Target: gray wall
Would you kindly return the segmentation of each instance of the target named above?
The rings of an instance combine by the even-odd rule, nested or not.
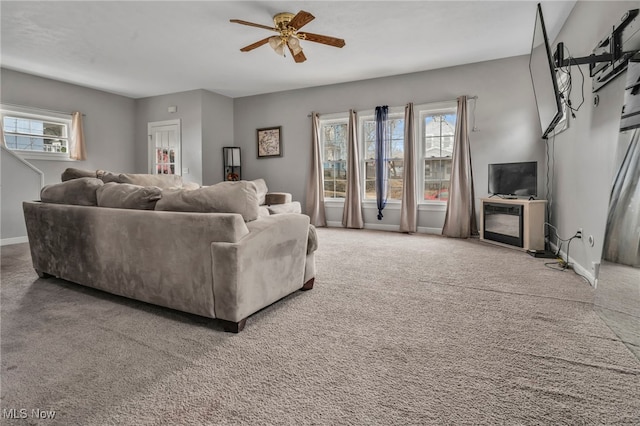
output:
[[[0,102],[65,112],[81,111],[84,115],[84,128],[87,152],[87,161],[28,160],[44,173],[45,184],[60,182],[60,175],[68,167],[88,169],[104,169],[125,172],[135,171],[134,158],[134,100],[126,97],[5,69],[0,70],[1,95]]]
[[[620,116],[626,72],[597,92],[600,104],[594,108],[588,66],[581,66],[586,78],[584,89],[585,103],[576,114],[576,119],[570,119],[569,128],[556,136],[552,151],[555,176],[552,185],[553,199],[551,221],[559,230],[563,239],[573,235],[579,228],[583,228],[584,239],[573,241],[570,247],[570,255],[577,271],[586,276],[592,283],[594,279],[593,263],[601,260],[610,191],[617,163],[617,151]],[[638,1],[628,2],[577,2],[556,41],[563,41],[575,57],[588,56],[597,43],[617,24],[624,13],[639,6]],[[581,99],[580,74],[577,67],[571,67],[575,86],[571,98],[573,105],[577,106]],[[589,234],[594,237],[595,244],[592,248],[587,241]]]
[[[0,231],[2,245],[26,242],[26,228],[23,215],[22,206],[23,201],[39,199],[43,178],[42,173],[34,167],[3,146],[0,146],[0,168],[1,218]],[[19,187],[16,182],[20,183]]]
[[[14,71],[3,69],[0,72],[0,102],[11,104],[66,112],[81,111],[84,115],[84,128],[88,159],[84,161],[67,161],[27,160],[34,166],[43,172],[44,185],[60,182],[61,173],[68,167],[88,169],[104,169],[131,172],[135,171],[134,164],[134,100],[125,97]],[[27,237],[20,204],[21,200],[39,198],[34,196],[32,178],[25,179],[23,174],[7,173],[6,165],[11,166],[3,156],[2,185],[2,227],[0,234],[2,240]],[[23,167],[24,172],[33,175]]]
[[[304,201],[311,156],[311,121],[307,114],[313,111],[324,113],[371,110],[378,105],[403,106],[410,101],[416,104],[454,100],[461,95],[478,95],[477,104],[469,103],[470,120],[474,120],[478,131],[470,134],[476,199],[487,196],[487,167],[489,163],[519,161],[539,161],[539,195],[544,198],[544,144],[541,140],[536,108],[528,67],[528,55],[431,71],[308,89],[303,89],[234,99],[234,129],[236,144],[243,150],[243,175],[246,179],[265,178],[270,190],[291,192],[296,200]],[[257,159],[256,128],[282,125],[283,158]],[[442,227],[444,219],[444,206],[431,205],[420,211],[418,225],[428,232],[436,232]],[[399,210],[389,206],[382,223],[376,220],[374,207],[366,208],[365,219],[368,226],[392,229],[399,225]],[[341,210],[328,207],[328,221],[340,222]]]
[[[192,90],[194,91],[183,92],[140,99],[136,100],[135,116],[136,128],[135,134],[136,152],[136,169],[138,173],[149,173],[148,166],[148,123],[153,122],[179,119],[181,123],[181,165],[183,172],[183,180],[202,184],[202,148],[201,144],[202,136],[202,125],[201,90]],[[177,106],[177,112],[173,113],[167,112],[170,106]]]
[[[183,180],[203,184],[212,184],[222,180],[222,147],[233,145],[233,102],[231,98],[204,90],[194,90],[185,92],[145,98],[136,100],[136,167],[139,172],[146,173],[148,166],[148,148],[147,124],[151,122],[181,119],[182,158]],[[177,112],[172,113],[167,112],[170,106],[177,106]]]
[[[223,173],[222,148],[226,146],[234,146],[233,114],[234,116],[233,103],[233,99],[214,93],[207,91],[203,91],[202,102],[202,115],[203,119],[202,128],[202,151],[203,185],[209,185],[214,184],[223,180]],[[240,152],[242,156],[247,153]]]

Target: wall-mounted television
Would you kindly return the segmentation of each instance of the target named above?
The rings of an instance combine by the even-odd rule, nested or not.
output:
[[[492,195],[511,197],[537,197],[537,161],[532,162],[521,162],[507,163],[489,164],[488,169],[488,192]]]
[[[542,138],[546,139],[558,123],[563,115],[561,102],[561,94],[558,88],[554,63],[540,4],[538,4],[530,56],[529,66],[542,132]]]

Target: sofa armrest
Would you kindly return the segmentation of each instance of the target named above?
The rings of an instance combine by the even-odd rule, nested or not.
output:
[[[283,204],[292,202],[292,196],[290,193],[278,192],[271,192],[266,194],[265,199],[265,205]]]
[[[216,317],[228,321],[237,322],[293,292],[303,287],[309,227],[309,216],[298,214],[281,214],[261,218],[246,224],[250,232],[237,243],[228,243],[216,242],[212,243],[213,281],[214,304]]]

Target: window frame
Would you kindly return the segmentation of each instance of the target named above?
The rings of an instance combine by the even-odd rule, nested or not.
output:
[[[417,135],[416,138],[417,163],[418,169],[416,175],[417,182],[416,189],[418,190],[417,199],[418,205],[438,205],[447,206],[448,200],[424,200],[425,170],[424,164],[426,159],[426,148],[424,139],[425,129],[425,118],[432,115],[447,114],[453,113],[456,117],[457,123],[457,101],[446,101],[436,103],[424,104],[414,108],[419,124],[416,128]],[[453,143],[455,146],[455,128],[454,131],[454,139]]]
[[[52,112],[43,112],[36,109],[32,109],[24,107],[17,107],[0,105],[0,125],[2,132],[3,143],[6,148],[20,157],[20,158],[33,160],[64,161],[76,161],[70,158],[71,144],[71,116],[67,114]],[[63,125],[66,133],[67,149],[66,153],[14,149],[10,148],[6,145],[4,125],[4,117],[51,122],[51,123]]]
[[[368,110],[358,115],[358,134],[360,159],[361,179],[361,192],[360,196],[363,204],[377,204],[376,198],[370,199],[366,198],[366,164],[367,160],[365,157],[366,150],[364,134],[364,126],[366,121],[375,121],[375,110]],[[405,119],[404,107],[389,107],[387,119]],[[401,203],[401,199],[396,199],[388,198],[386,205],[388,206],[396,204],[399,206]],[[403,159],[403,168],[404,166],[404,157]],[[404,134],[403,136],[403,144],[404,142]]]
[[[344,124],[347,126],[347,130],[345,144],[346,161],[345,168],[346,168],[348,164],[349,149],[348,145],[349,141],[348,140],[349,114],[346,112],[342,113],[324,114],[319,116],[319,125],[320,149],[322,169],[323,183],[322,189],[325,202],[343,204],[345,201],[345,197],[326,197],[324,185],[325,180],[324,175],[325,171],[324,166],[325,160],[324,156],[325,152],[325,144],[323,128],[324,125],[339,124]]]

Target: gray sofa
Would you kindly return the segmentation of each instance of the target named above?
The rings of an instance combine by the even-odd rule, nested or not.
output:
[[[221,320],[226,331],[237,332],[242,330],[248,316],[300,289],[309,290],[314,284],[316,236],[307,216],[300,213],[260,214],[260,199],[255,181],[225,182],[207,187],[188,189],[171,184],[165,187],[138,185],[134,174],[131,183],[110,182],[94,177],[80,177],[43,188],[40,201],[24,202],[23,207],[34,268],[40,277],[53,276],[130,298],[202,316]],[[158,179],[156,175],[139,175],[138,183],[149,183],[148,176]]]

